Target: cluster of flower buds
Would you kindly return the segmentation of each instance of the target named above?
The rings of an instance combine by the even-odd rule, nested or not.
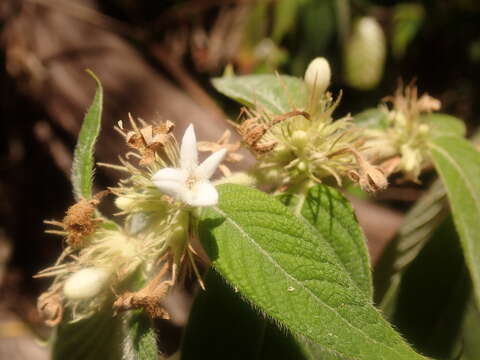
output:
[[[371,166],[362,154],[362,141],[360,129],[356,128],[349,115],[335,121],[331,115],[340,101],[341,95],[335,100],[327,90],[331,80],[331,71],[327,59],[319,57],[313,60],[307,68],[303,82],[309,98],[308,104],[304,109],[294,103],[291,112],[273,116],[259,106],[243,111],[248,115],[239,127],[239,132],[245,142],[258,158],[254,173],[260,182],[278,189],[289,187],[302,186],[306,183],[322,182],[329,178],[334,178],[338,185],[342,185],[342,178],[347,177],[357,182],[367,191],[374,191],[384,188],[387,183],[380,169]]]
[[[153,126],[145,124],[140,129],[131,118],[132,131],[125,131],[121,122],[117,129],[125,138],[132,151],[125,158],[134,158],[133,162],[121,159],[122,165],[102,164],[128,174],[116,187],[107,190],[116,196],[115,203],[120,210],[118,214],[123,216],[124,225],[120,226],[100,216],[95,208],[106,191],[90,200],[82,199],[70,208],[62,222],[48,222],[61,227],[63,231],[51,231],[65,236],[68,245],[57,264],[40,272],[39,277],[56,277],[49,290],[39,298],[38,308],[50,325],[55,325],[62,320],[65,306],[69,308],[73,321],[89,316],[107,303],[111,304],[116,312],[142,307],[153,316],[169,317],[161,305],[162,298],[181,276],[185,275],[190,265],[196,270],[194,257],[196,253],[189,241],[191,228],[190,219],[195,208],[215,205],[218,201],[218,192],[210,180],[228,152],[228,144],[214,152],[199,165],[196,139],[193,125],[187,127],[179,148],[172,132],[173,124],[167,121]],[[143,279],[144,287],[137,292],[131,291],[139,278]]]
[[[402,172],[406,179],[416,181],[423,168],[429,164],[430,158],[428,146],[428,141],[430,130],[430,126],[421,115],[439,110],[441,106],[440,101],[426,94],[419,97],[417,88],[411,84],[404,88],[401,84],[393,97],[386,97],[385,101],[393,103],[391,110],[386,104],[382,104],[379,109],[385,115],[386,123],[384,127],[375,129],[365,129],[364,135],[367,139],[365,145],[367,149],[364,153],[370,159],[387,164],[389,168],[388,173],[395,172]]]

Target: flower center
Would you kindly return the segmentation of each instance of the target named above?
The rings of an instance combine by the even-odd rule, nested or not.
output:
[[[192,175],[191,175],[187,178],[186,183],[186,184],[189,189],[193,189],[192,188],[197,181],[198,181],[197,177],[196,177]]]

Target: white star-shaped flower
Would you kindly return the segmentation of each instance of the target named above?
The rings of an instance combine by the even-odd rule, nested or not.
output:
[[[215,172],[227,153],[227,149],[222,149],[213,153],[198,166],[198,162],[197,141],[192,123],[186,130],[183,137],[180,150],[180,168],[162,168],[153,175],[152,180],[155,186],[162,192],[191,206],[211,206],[217,204],[218,200],[218,192],[209,180]]]

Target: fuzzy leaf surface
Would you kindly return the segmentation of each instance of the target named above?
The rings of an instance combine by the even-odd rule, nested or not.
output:
[[[159,359],[158,351],[156,341],[156,336],[150,320],[146,314],[142,311],[138,311],[133,313],[128,322],[128,339],[124,348],[125,353],[129,358],[139,360],[155,360]]]
[[[230,98],[250,107],[256,107],[265,111],[271,115],[281,115],[293,110],[294,105],[298,110],[306,108],[308,101],[307,89],[302,79],[290,76],[283,75],[279,76],[268,74],[252,75],[217,78],[212,80],[214,87],[220,92]]]
[[[204,279],[206,291],[201,291],[195,299],[184,335],[182,343],[182,360],[208,359],[212,360],[219,359],[241,360],[246,359],[275,359],[282,360],[296,359],[300,360],[305,358],[299,346],[292,335],[284,329],[279,329],[271,320],[264,317],[249,304],[214,270],[210,270]]]
[[[447,198],[446,189],[438,178],[425,193],[407,213],[405,219],[396,236],[386,247],[383,252],[382,256],[376,265],[374,270],[373,277],[375,292],[375,303],[379,305],[385,317],[389,317],[394,308],[394,302],[396,301],[398,289],[404,272],[423,248],[430,240],[440,224],[444,221],[450,211]]]
[[[94,168],[94,161],[93,156],[94,150],[94,146],[100,131],[103,102],[103,91],[102,86],[99,80],[92,72],[88,71],[89,75],[96,81],[97,87],[93,101],[86,114],[80,131],[78,141],[75,148],[72,168],[71,181],[73,185],[74,196],[76,200],[83,198],[90,199],[92,195],[92,188]]]
[[[215,268],[250,301],[268,315],[288,327],[294,332],[318,344],[330,353],[346,359],[365,360],[424,359],[421,355],[414,352],[390,326],[372,305],[370,300],[351,279],[333,250],[307,225],[276,199],[257,190],[237,185],[219,185],[220,203],[204,210],[199,225],[200,239]]]
[[[443,136],[431,141],[430,146],[432,158],[436,168],[445,186],[450,204],[455,225],[460,236],[466,262],[469,269],[477,302],[480,303],[480,187],[480,154],[471,143],[464,139],[450,136]]]
[[[441,136],[451,136],[464,137],[466,133],[466,128],[464,123],[462,120],[447,114],[437,113],[430,113],[432,114],[423,115],[421,118],[422,121],[426,123],[430,126],[430,137],[433,138]]]
[[[51,360],[122,360],[122,343],[124,338],[124,334],[121,317],[113,317],[110,307],[106,308],[90,317],[74,323],[62,323],[56,329],[52,344],[51,355]]]
[[[294,195],[285,195],[281,197],[281,201],[312,226],[323,244],[329,245],[337,256],[344,269],[361,290],[371,299],[373,295],[372,283],[368,252],[364,235],[358,224],[354,211],[348,200],[338,191],[326,185],[319,184],[310,188],[305,198]]]

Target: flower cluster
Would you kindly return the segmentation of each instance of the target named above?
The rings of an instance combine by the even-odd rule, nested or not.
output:
[[[363,140],[360,129],[356,127],[348,115],[336,120],[331,117],[341,98],[341,94],[335,101],[330,93],[326,91],[330,82],[330,68],[325,58],[316,58],[307,69],[304,81],[310,100],[306,109],[295,105],[291,112],[274,116],[259,106],[244,111],[246,118],[237,128],[244,142],[258,158],[254,173],[261,182],[279,189],[287,187],[303,186],[306,182],[321,182],[333,177],[338,185],[342,185],[342,178],[347,177],[357,182],[367,191],[375,191],[383,188],[388,184],[381,170],[369,164],[362,154],[363,148]]]
[[[385,97],[385,101],[394,104],[390,110],[386,104],[380,106],[380,110],[385,116],[385,124],[375,129],[365,129],[364,134],[367,139],[365,146],[369,149],[364,152],[369,159],[389,163],[390,172],[402,172],[408,180],[418,181],[418,177],[422,169],[429,164],[430,158],[427,142],[431,128],[428,123],[422,115],[441,109],[440,101],[424,93],[420,98],[416,87],[410,85],[406,87],[400,86],[393,97]]]
[[[185,276],[189,266],[196,270],[194,257],[195,251],[189,241],[191,225],[190,221],[194,208],[215,205],[218,201],[218,194],[210,179],[227,154],[227,149],[219,149],[198,165],[197,142],[192,124],[187,128],[179,148],[172,133],[173,123],[165,122],[153,126],[144,124],[141,129],[130,117],[132,130],[127,132],[121,123],[117,129],[125,138],[132,151],[125,157],[136,161],[121,160],[121,165],[101,164],[129,174],[116,186],[90,200],[83,199],[70,208],[62,222],[48,222],[61,227],[62,231],[51,231],[66,236],[67,247],[55,265],[40,272],[37,277],[55,277],[53,284],[39,299],[39,309],[51,326],[61,322],[65,307],[69,308],[75,321],[91,315],[106,303],[111,302],[115,311],[122,311],[142,307],[153,316],[169,317],[161,305],[162,298],[181,276]],[[107,191],[116,195],[115,203],[120,210],[116,215],[123,216],[124,222],[122,227],[102,217],[95,208]],[[146,285],[138,291],[138,278]],[[114,293],[118,297],[113,301]]]
[[[271,113],[259,104],[243,110],[244,120],[236,126],[244,144],[255,156],[257,161],[249,173],[231,173],[223,162],[238,162],[242,156],[236,153],[241,143],[229,143],[230,135],[228,131],[216,142],[197,142],[193,125],[188,126],[179,145],[173,133],[174,124],[166,121],[151,125],[129,117],[129,130],[120,122],[116,129],[125,139],[130,151],[121,159],[119,165],[100,164],[127,174],[116,186],[101,192],[89,199],[82,199],[68,210],[63,221],[47,222],[61,229],[49,231],[64,236],[67,246],[55,265],[40,272],[37,277],[54,277],[53,285],[39,299],[38,308],[50,325],[59,324],[67,307],[73,321],[89,316],[108,303],[115,312],[143,308],[153,317],[169,318],[162,304],[163,297],[192,270],[202,286],[201,276],[196,265],[196,253],[191,240],[196,235],[195,220],[199,208],[216,205],[220,196],[211,180],[218,168],[225,176],[220,182],[256,183],[272,191],[306,191],[313,183],[323,182],[341,185],[346,177],[367,191],[374,192],[387,186],[387,176],[394,171],[401,171],[415,181],[428,160],[426,141],[429,125],[422,120],[421,114],[439,109],[440,103],[426,94],[418,98],[416,89],[410,86],[386,100],[393,102],[393,108],[381,107],[386,119],[384,126],[368,128],[357,125],[349,115],[334,120],[333,114],[341,98],[341,93],[336,99],[327,91],[331,77],[330,67],[325,58],[316,58],[308,67],[303,80],[298,80],[308,99],[303,105],[291,103],[291,110],[285,113]],[[107,194],[114,194],[118,222],[107,220],[96,207]],[[200,163],[198,150],[211,153]]]

